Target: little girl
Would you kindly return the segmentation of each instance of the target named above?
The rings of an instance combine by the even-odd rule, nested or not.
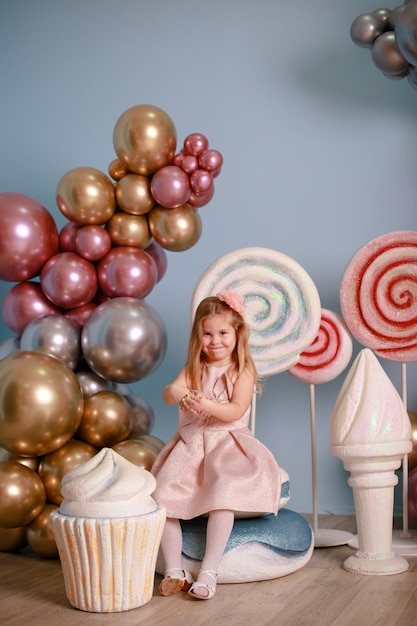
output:
[[[157,481],[157,488],[153,495],[158,505],[166,508],[167,519],[161,543],[161,552],[165,565],[165,573],[160,585],[160,594],[167,596],[183,590],[199,599],[211,599],[215,593],[218,567],[233,527],[235,513],[252,517],[269,513],[277,514],[281,487],[279,469],[271,452],[253,435],[248,426],[252,394],[258,387],[256,369],[248,349],[249,329],[243,318],[243,305],[239,295],[230,291],[222,291],[218,296],[205,298],[198,306],[191,332],[186,364],[174,382],[163,389],[163,399],[169,404],[179,404],[179,428],[157,457],[152,469]],[[182,531],[179,519],[187,520],[208,514],[205,552],[197,582],[193,583],[190,573],[182,569]]]

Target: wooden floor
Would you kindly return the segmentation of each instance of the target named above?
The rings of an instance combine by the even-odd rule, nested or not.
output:
[[[316,549],[308,564],[291,575],[273,580],[252,583],[219,585],[215,598],[206,602],[194,600],[183,592],[171,597],[161,597],[158,592],[159,576],[155,582],[155,590],[151,601],[140,608],[119,613],[103,614],[88,613],[74,609],[67,601],[59,560],[40,559],[26,550],[15,553],[0,553],[0,624],[7,626],[33,626],[42,625],[77,626],[83,624],[169,626],[208,626],[216,623],[222,626],[392,626],[417,626],[417,557],[406,557],[411,566],[406,573],[390,576],[365,576],[350,573],[343,569],[343,561],[355,551],[348,546]],[[319,529],[336,528],[356,533],[355,518],[344,516],[319,516]]]

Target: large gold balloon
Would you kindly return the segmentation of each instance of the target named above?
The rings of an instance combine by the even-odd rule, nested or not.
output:
[[[187,203],[179,207],[171,209],[164,208],[158,205],[153,208],[149,214],[149,225],[151,233],[156,241],[165,249],[172,251],[184,251],[190,248],[196,244],[200,237],[202,232],[202,222],[198,212],[194,207]]]
[[[0,528],[0,552],[7,552],[16,551],[26,546],[27,545],[26,534],[26,527],[18,527],[16,528]]]
[[[61,482],[64,475],[75,467],[87,461],[97,453],[97,449],[84,441],[71,440],[58,449],[43,457],[39,464],[38,473],[44,484],[47,496],[47,500],[51,503],[58,505],[63,501],[63,497],[61,493]]]
[[[80,225],[93,224],[104,224],[113,214],[116,208],[114,184],[108,176],[99,170],[89,167],[79,167],[71,170],[64,175],[58,183],[56,193],[57,204],[62,214],[70,221]]]
[[[152,195],[150,187],[150,180],[148,177],[132,173],[125,176],[117,183],[115,191],[117,203],[119,207],[128,213],[136,215],[142,215],[147,213],[155,206],[155,201]]]
[[[145,442],[132,439],[128,439],[113,446],[113,449],[119,454],[136,465],[150,471],[151,468],[157,456],[157,451],[152,446],[147,446]]]
[[[145,176],[149,176],[165,165],[170,164],[175,154],[177,138],[175,126],[171,118],[161,109],[155,106],[144,104],[131,107],[120,116],[116,123],[113,134],[113,144],[120,161],[132,172]]]
[[[47,503],[36,518],[26,526],[26,536],[27,542],[32,549],[34,553],[43,558],[58,558],[58,551],[50,522],[50,513],[58,507],[54,505]]]
[[[46,491],[41,479],[36,472],[16,461],[4,461],[0,463],[0,527],[11,528],[25,526],[33,520],[40,512],[44,506],[46,501]]]
[[[118,392],[103,390],[91,395],[85,399],[84,411],[82,419],[77,433],[79,438],[97,448],[107,447],[111,447],[117,443],[126,439],[130,434],[132,427],[132,411],[128,402]]]
[[[148,247],[153,239],[149,229],[148,220],[146,215],[134,215],[121,211],[116,211],[106,225],[106,229],[110,236],[113,246],[130,246],[144,249]]]
[[[20,456],[42,456],[64,445],[75,433],[80,423],[83,410],[83,395],[78,379],[72,370],[61,360],[45,353],[37,352],[18,352],[0,361],[0,445],[10,451]]]

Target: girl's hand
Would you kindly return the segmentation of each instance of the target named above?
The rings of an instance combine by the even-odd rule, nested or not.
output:
[[[205,397],[198,391],[193,390],[189,390],[189,392],[183,396],[178,404],[181,411],[185,413],[195,413],[199,415],[203,413],[200,406],[201,402]]]

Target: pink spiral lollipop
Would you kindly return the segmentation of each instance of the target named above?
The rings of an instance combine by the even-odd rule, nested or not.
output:
[[[346,368],[352,355],[353,348],[351,335],[342,318],[337,314],[327,309],[322,309],[320,325],[318,333],[311,345],[301,353],[298,363],[288,370],[291,375],[304,383],[317,384],[325,383],[334,379]]]
[[[417,361],[417,231],[397,231],[380,236],[370,241],[355,254],[346,268],[341,281],[340,298],[343,317],[349,329],[361,344],[373,350],[382,357],[397,361]]]

